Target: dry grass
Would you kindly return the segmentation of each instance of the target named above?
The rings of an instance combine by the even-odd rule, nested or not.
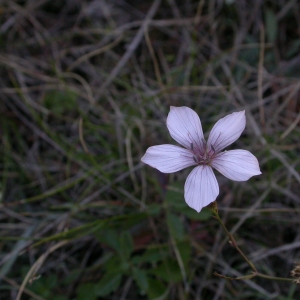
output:
[[[198,111],[206,133],[216,120],[230,112],[245,109],[247,114],[247,128],[233,147],[247,149],[258,157],[263,174],[244,183],[234,183],[218,175],[221,192],[217,200],[223,220],[260,271],[271,276],[289,277],[295,262],[299,260],[300,237],[298,228],[300,207],[299,184],[300,111],[299,94],[300,5],[297,0],[255,1],[190,0],[116,1],[2,0],[0,8],[0,63],[1,161],[0,256],[1,299],[49,299],[53,300],[134,299],[300,299],[300,293],[295,284],[256,279],[245,281],[228,281],[212,276],[214,271],[233,277],[249,274],[249,267],[230,246],[222,230],[206,209],[198,215],[185,205],[183,197],[183,184],[189,170],[166,176],[142,164],[139,159],[150,145],[172,142],[164,124],[170,105],[190,107]]]

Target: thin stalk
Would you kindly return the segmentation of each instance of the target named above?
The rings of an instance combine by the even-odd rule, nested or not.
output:
[[[225,232],[229,239],[231,246],[233,246],[239,253],[247,263],[253,271],[253,273],[252,274],[239,277],[231,277],[225,276],[214,271],[214,275],[219,277],[222,278],[230,280],[246,280],[251,279],[255,277],[259,277],[264,278],[270,280],[285,281],[294,282],[294,278],[288,278],[278,277],[266,275],[259,273],[254,265],[251,261],[243,252],[238,246],[236,241],[232,234],[230,233],[221,219],[218,212],[218,208],[215,200],[211,205],[211,209],[213,213],[214,217],[219,223]]]
[[[296,280],[293,278],[287,278],[281,277],[271,276],[259,273],[256,273],[255,276],[260,277],[271,280],[284,281],[293,282]]]

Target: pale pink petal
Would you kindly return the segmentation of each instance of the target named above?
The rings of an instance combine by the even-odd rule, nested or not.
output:
[[[219,154],[213,159],[211,165],[221,173],[228,178],[235,181],[244,181],[248,180],[252,176],[261,174],[259,164],[257,158],[253,154],[248,151],[244,150],[232,150],[230,151],[226,151]]]
[[[184,195],[186,203],[192,208],[199,212],[200,212],[202,208],[206,206],[215,200],[219,193],[219,187],[215,176],[213,172],[211,167],[206,165],[202,165],[193,169],[189,175],[185,183],[184,190]]]
[[[155,168],[164,173],[172,173],[181,170],[185,168],[196,164],[194,160],[193,155],[189,150],[177,146],[165,144],[163,145],[153,146],[148,148],[145,154],[141,159],[141,161]]]
[[[235,112],[226,116],[226,117],[222,118],[215,124],[210,133],[208,140],[208,144],[214,151],[218,152],[220,151],[238,139],[245,128],[246,123],[245,110],[240,112]]]
[[[199,116],[191,109],[187,107],[172,107],[171,105],[167,120],[167,126],[171,135],[173,139],[186,148],[189,149],[195,148],[197,150],[204,150],[203,138],[204,140],[203,132]]]

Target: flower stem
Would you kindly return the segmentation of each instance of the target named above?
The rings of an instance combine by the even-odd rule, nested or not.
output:
[[[248,264],[253,271],[252,274],[239,277],[231,277],[225,276],[214,271],[214,275],[219,277],[222,278],[230,280],[244,280],[251,279],[255,277],[259,277],[271,280],[285,281],[294,282],[294,278],[289,278],[277,277],[266,275],[259,273],[254,265],[251,261],[243,252],[238,246],[236,241],[234,237],[228,230],[219,215],[216,201],[214,201],[211,205],[211,210],[213,214],[215,219],[217,219],[217,220],[225,232],[229,239],[229,243],[230,243],[232,247],[234,247]]]
[[[286,281],[290,282],[294,282],[294,279],[292,278],[287,278],[271,276],[265,275],[257,272],[253,272],[253,273],[248,275],[237,277],[231,277],[220,274],[216,272],[214,272],[213,275],[214,275],[221,278],[229,280],[246,280],[251,279],[255,277],[259,277],[264,278],[269,280]]]
[[[271,276],[259,273],[256,273],[255,276],[271,280],[283,281],[294,282],[294,278],[289,278],[281,277]]]
[[[225,225],[221,219],[218,212],[216,200],[213,203],[212,213],[213,212],[215,218],[217,219],[221,226],[224,230],[229,239],[231,246],[233,246],[240,254],[248,264],[252,270],[256,273],[257,273],[257,270],[253,263],[250,261],[238,246],[235,239],[232,234],[228,231]]]

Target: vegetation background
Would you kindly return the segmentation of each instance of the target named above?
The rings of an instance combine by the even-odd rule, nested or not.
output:
[[[184,203],[183,186],[189,170],[167,175],[142,164],[139,160],[149,146],[173,142],[164,124],[171,105],[192,107],[199,114],[206,133],[219,118],[235,111],[246,110],[247,125],[242,137],[231,147],[250,150],[259,160],[263,174],[243,183],[233,182],[217,174],[221,192],[217,199],[221,216],[243,250],[262,273],[273,276],[288,277],[299,257],[300,237],[299,226],[300,198],[299,193],[300,173],[300,101],[300,3],[296,0],[225,0],[154,0],[150,1],[122,0],[30,0],[24,1],[0,0],[0,132],[1,136],[0,157],[1,176],[0,191],[0,300],[13,299],[60,300],[133,299],[281,299],[300,299],[299,286],[289,282],[276,282],[258,278],[246,281],[229,281],[213,276],[214,271],[232,277],[250,274],[249,267],[229,244],[223,231],[206,208],[199,215]]]

